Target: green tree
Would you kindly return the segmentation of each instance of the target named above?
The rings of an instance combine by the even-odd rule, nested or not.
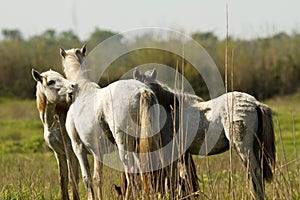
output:
[[[87,43],[89,47],[89,49],[93,49],[95,47],[100,43],[105,40],[117,34],[117,33],[111,31],[103,30],[102,30],[98,28],[97,27],[93,33],[92,33],[87,42]],[[122,38],[121,36],[117,38],[117,40],[119,43]]]
[[[2,30],[2,35],[3,35],[5,40],[10,40],[19,41],[23,40],[23,39],[22,35],[20,31],[16,29],[6,29]]]

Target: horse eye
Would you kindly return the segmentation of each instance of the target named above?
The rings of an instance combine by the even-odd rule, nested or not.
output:
[[[56,84],[55,83],[55,81],[53,80],[51,80],[47,82],[48,87],[50,85]]]

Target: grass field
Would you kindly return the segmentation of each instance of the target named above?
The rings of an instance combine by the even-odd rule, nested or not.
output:
[[[51,152],[43,142],[43,130],[34,101],[30,100],[0,99],[0,199],[60,199],[56,160]],[[266,183],[266,193],[268,199],[300,199],[300,180],[299,171],[300,163],[298,157],[300,138],[300,93],[288,96],[275,98],[265,101],[273,110],[277,152],[277,163],[275,173],[275,178],[271,184]],[[203,158],[195,157],[200,186],[200,195],[201,199],[252,199],[250,193],[251,183],[246,172],[234,152],[232,166],[233,175],[230,177],[229,173],[230,169],[229,164],[229,151],[220,155]],[[113,199],[113,194],[111,188],[111,184],[120,182],[120,172],[105,168],[104,195],[107,199]],[[82,181],[80,187],[81,196],[85,199],[85,193]]]

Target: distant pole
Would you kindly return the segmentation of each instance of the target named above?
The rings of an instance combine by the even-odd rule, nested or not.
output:
[[[73,30],[76,36],[77,35],[78,37],[77,19],[77,14],[76,9],[77,11],[76,7],[77,9],[77,3],[76,1],[78,0],[71,0],[72,7],[70,8],[72,9],[71,12],[72,12],[71,15],[72,20]]]
[[[231,192],[231,199],[235,200],[235,195],[233,179],[232,153],[233,136],[232,131],[233,113],[234,106],[233,105],[233,100],[234,98],[233,93],[231,97],[232,103],[232,112],[230,115],[229,110],[230,110],[229,107],[228,90],[228,42],[229,38],[228,31],[229,28],[228,27],[229,22],[228,17],[228,4],[226,4],[226,39],[225,58],[225,81],[226,99],[227,107],[229,123],[230,142],[229,143],[230,148],[229,149],[230,158],[229,160],[230,164],[229,177],[229,188],[228,188]]]

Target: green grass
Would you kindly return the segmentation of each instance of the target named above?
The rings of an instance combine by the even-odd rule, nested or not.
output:
[[[1,155],[1,161],[0,165],[1,171],[0,173],[1,177],[0,182],[1,190],[1,199],[60,199],[56,192],[60,190],[59,189],[56,176],[53,177],[56,173],[57,168],[55,163],[53,154],[48,153],[22,154],[12,153],[14,154],[6,154],[5,156]]]
[[[288,161],[292,161],[295,159],[296,153],[300,152],[300,144],[296,144],[300,142],[300,133],[299,135],[300,129],[300,92],[292,95],[281,97],[277,97],[265,102],[273,109],[273,116],[276,138],[277,155],[279,160],[284,156],[283,151],[284,149]],[[281,142],[280,137],[283,137]]]
[[[26,100],[14,99],[0,98],[0,121],[7,120],[27,120],[38,119],[38,112],[36,108],[36,104],[34,100]]]
[[[4,99],[2,97],[0,100],[0,139],[1,143],[0,148],[0,154],[7,153],[25,153],[43,151],[48,148],[44,145],[43,132],[43,127],[41,122],[39,118],[38,112],[36,108],[35,101],[31,100]]]
[[[33,100],[26,100],[6,99],[0,98],[0,199],[60,199],[57,169],[57,165],[53,154],[45,144],[43,138],[43,127]],[[276,137],[277,161],[274,180],[271,184],[266,183],[266,193],[269,199],[300,199],[300,179],[299,172],[300,164],[297,155],[300,151],[300,109],[300,93],[293,95],[275,98],[263,102],[270,106],[274,113],[274,124]],[[219,155],[203,158],[195,157],[200,186],[200,197],[203,199],[232,199],[232,195],[237,199],[251,199],[250,189],[251,183],[245,170],[235,152],[233,152],[232,172],[232,181],[230,181],[229,152]],[[104,193],[105,199],[112,199],[113,197],[111,186],[114,183],[120,184],[120,173],[111,169],[105,168],[104,179]],[[83,199],[85,199],[85,191],[82,182],[80,182],[80,193]]]

